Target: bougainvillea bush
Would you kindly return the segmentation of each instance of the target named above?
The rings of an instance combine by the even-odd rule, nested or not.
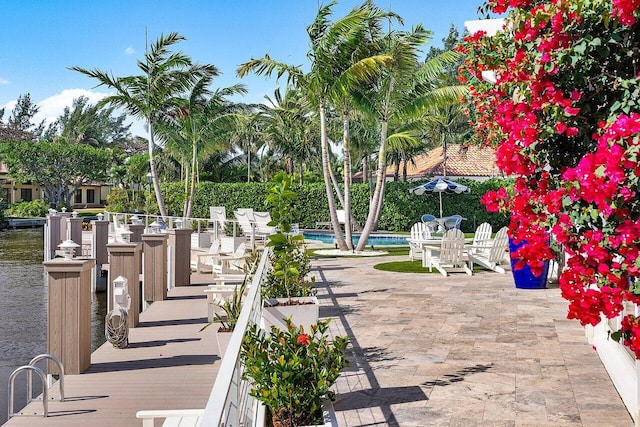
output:
[[[510,236],[517,241],[528,241],[516,255],[526,260],[533,270],[539,272],[543,262],[555,256],[546,239],[549,232],[564,248],[570,257],[559,279],[562,294],[569,302],[568,318],[578,319],[582,325],[597,325],[603,317],[612,318],[622,313],[624,301],[640,303],[640,186],[640,88],[640,0],[490,0],[483,7],[495,14],[505,14],[505,29],[490,37],[481,32],[469,36],[459,48],[468,55],[459,77],[470,85],[470,115],[479,141],[496,146],[498,167],[516,179],[513,188],[487,193],[482,200],[488,210],[510,212]],[[612,335],[640,356],[640,318],[625,313],[621,329]],[[482,80],[482,71],[498,80],[493,84]]]

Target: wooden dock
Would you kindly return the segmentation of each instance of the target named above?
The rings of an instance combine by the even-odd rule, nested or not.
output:
[[[216,327],[211,327],[201,330],[207,323],[207,306],[202,284],[175,288],[170,291],[167,300],[154,303],[141,313],[139,326],[130,330],[129,338],[130,346],[125,349],[117,349],[107,342],[92,354],[90,369],[79,375],[68,375],[65,379],[65,402],[49,401],[49,417],[13,417],[3,426],[43,426],[140,427],[143,421],[134,417],[138,410],[204,408],[212,388],[220,363],[215,335]],[[42,412],[42,402],[32,402],[22,411],[27,412]],[[50,395],[58,397],[57,384],[50,389]],[[21,374],[16,381],[26,381],[26,374]]]

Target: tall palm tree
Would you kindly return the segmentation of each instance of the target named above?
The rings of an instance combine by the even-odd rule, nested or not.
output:
[[[275,71],[277,78],[287,74],[287,84],[292,83],[302,90],[318,111],[323,176],[333,230],[341,230],[337,216],[335,199],[329,173],[329,155],[326,114],[331,94],[346,88],[358,82],[369,80],[377,74],[387,58],[385,55],[366,58],[354,63],[338,62],[345,57],[337,53],[352,47],[354,37],[360,34],[370,15],[370,11],[365,7],[355,8],[346,16],[332,23],[329,20],[336,1],[320,8],[314,22],[306,29],[312,46],[307,56],[311,62],[310,72],[304,73],[301,68],[273,60],[269,55],[241,64],[237,72],[241,77],[251,72],[261,75],[271,76]],[[336,232],[336,239],[339,249],[348,250],[347,243],[340,232]]]
[[[421,64],[419,60],[420,48],[430,40],[430,32],[420,25],[407,32],[389,32],[384,41],[392,58],[382,75],[373,83],[357,91],[353,96],[361,110],[377,118],[380,124],[380,143],[378,153],[378,168],[375,188],[370,204],[366,222],[356,250],[363,250],[367,239],[376,226],[380,213],[384,191],[387,154],[389,134],[389,123],[396,118],[421,117],[431,106],[441,103],[459,102],[458,98],[465,93],[466,88],[462,86],[435,87],[433,82],[437,79],[445,65],[456,60],[458,55],[453,52],[446,52]],[[418,136],[406,131],[401,139],[406,140]]]
[[[116,94],[105,97],[97,104],[101,106],[108,104],[123,108],[129,113],[146,121],[149,133],[148,146],[150,171],[159,211],[164,218],[168,215],[160,187],[154,153],[155,144],[154,127],[157,123],[165,118],[167,112],[175,107],[173,101],[176,97],[187,90],[208,67],[193,63],[190,57],[180,52],[171,52],[170,47],[186,38],[172,31],[165,36],[161,34],[156,41],[145,54],[144,60],[138,60],[137,64],[142,73],[141,75],[122,77],[115,77],[111,74],[97,69],[90,70],[76,66],[69,68],[98,80],[99,84],[115,90]]]
[[[161,137],[167,141],[167,148],[183,159],[185,167],[185,203],[183,211],[183,216],[190,217],[192,213],[197,179],[199,171],[199,162],[202,157],[216,150],[228,150],[230,146],[228,137],[235,125],[238,113],[243,105],[231,102],[228,97],[246,93],[246,88],[242,85],[236,85],[225,88],[220,88],[213,91],[209,88],[215,76],[219,74],[215,67],[211,67],[200,77],[190,89],[186,97],[175,100],[177,107],[171,111],[168,119],[162,122],[158,130]]]

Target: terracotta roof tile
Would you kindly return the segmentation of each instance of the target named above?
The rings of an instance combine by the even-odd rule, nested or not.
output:
[[[448,144],[447,151],[446,176],[475,177],[493,177],[500,176],[500,172],[496,165],[495,150],[488,147],[481,148],[474,146],[463,147],[461,144]],[[443,152],[443,147],[441,146],[414,158],[414,162],[407,165],[407,179],[411,180],[434,176],[440,176],[445,175]],[[386,173],[386,177],[393,177],[395,170],[395,166],[387,166]],[[354,177],[360,177],[362,173],[358,173]],[[373,171],[374,176],[377,171]]]

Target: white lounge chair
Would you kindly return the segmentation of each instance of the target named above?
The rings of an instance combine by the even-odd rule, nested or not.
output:
[[[410,232],[410,238],[406,240],[408,241],[410,250],[409,255],[410,261],[421,258],[422,251],[422,245],[419,241],[425,240],[431,238],[431,232],[429,228],[428,224],[420,222],[412,225]]]
[[[251,239],[251,246],[255,247],[255,238],[261,238],[264,242],[268,234],[263,232],[261,233],[256,230],[254,218],[253,211],[250,212],[246,210],[236,210],[234,214],[244,236]]]
[[[489,247],[484,246],[480,246],[481,252],[473,252],[474,246],[468,247],[470,249],[468,255],[469,268],[473,269],[473,264],[478,264],[490,270],[503,274],[505,273],[505,269],[500,265],[506,262],[505,258],[508,242],[507,227],[502,227],[496,234]]]
[[[336,210],[338,221],[340,225],[344,225],[346,217],[345,210]],[[330,229],[332,228],[332,224],[330,220],[325,222],[316,222],[315,224],[315,228],[317,229],[322,227],[326,227]]]
[[[273,234],[277,231],[277,227],[268,225],[272,220],[269,212],[253,212],[255,222],[256,232],[259,234],[265,234],[269,235]]]
[[[224,232],[224,228],[226,221],[226,208],[223,206],[210,206],[210,217],[209,222],[213,223],[214,228],[217,227],[220,231]]]
[[[445,277],[451,272],[456,271],[463,271],[469,275],[472,275],[472,271],[468,265],[468,258],[464,252],[465,246],[465,242],[464,233],[458,229],[452,229],[444,233],[440,247],[431,249],[431,256],[429,262],[429,268],[434,267]]]

